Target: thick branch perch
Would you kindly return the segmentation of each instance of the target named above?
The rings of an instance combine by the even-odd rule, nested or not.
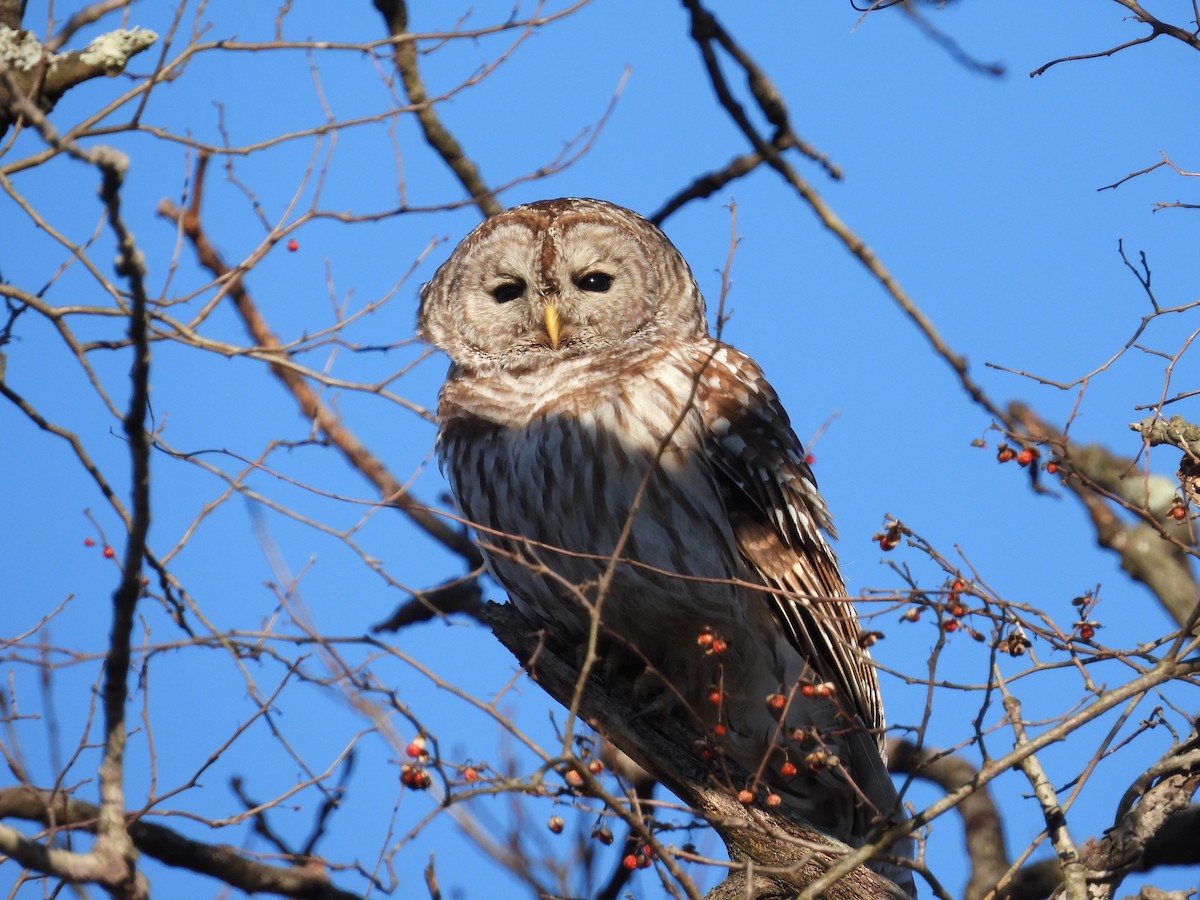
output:
[[[211,845],[191,840],[170,829],[137,819],[128,825],[129,836],[140,852],[164,863],[213,877],[248,894],[269,893],[312,900],[355,900],[359,895],[343,891],[331,885],[324,869],[315,866],[275,867],[244,858],[236,848],[226,845]],[[61,794],[27,787],[0,789],[0,819],[21,819],[60,829],[77,828],[94,833],[99,810],[96,806]],[[59,868],[60,856],[71,857],[71,862],[88,859],[81,855],[45,847],[0,824],[0,850],[25,865],[71,880],[83,880],[75,870]],[[40,860],[54,865],[31,865]]]
[[[153,45],[159,38],[155,32],[142,28],[118,29],[96,38],[83,50],[56,54],[44,47],[32,33],[0,24],[0,69],[8,70],[20,95],[35,100],[44,112],[49,112],[67,91],[85,81],[102,76],[112,77],[123,72],[132,57]],[[12,107],[13,98],[6,87],[0,86],[0,136],[18,117]]]

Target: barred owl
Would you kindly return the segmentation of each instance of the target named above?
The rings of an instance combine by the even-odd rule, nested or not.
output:
[[[884,720],[876,673],[859,642],[859,627],[825,534],[835,531],[804,454],[779,399],[752,359],[709,335],[703,298],[684,258],[657,227],[631,211],[598,200],[556,199],[520,206],[487,220],[467,236],[421,292],[419,335],[447,353],[452,363],[439,399],[439,457],[463,513],[477,531],[491,571],[515,603],[561,644],[580,646],[597,615],[606,654],[641,667],[653,711],[670,708],[720,736],[720,745],[809,823],[842,841],[861,845],[875,823],[902,815],[882,757]],[[912,891],[911,877],[893,866],[885,873]]]

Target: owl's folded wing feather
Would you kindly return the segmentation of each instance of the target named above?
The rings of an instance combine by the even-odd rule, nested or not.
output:
[[[778,619],[792,644],[814,670],[815,678],[834,682],[839,696],[882,743],[883,713],[876,674],[860,646],[856,612],[845,591],[834,554],[821,531],[834,535],[832,523],[800,443],[776,394],[752,360],[730,346],[715,345],[698,357],[697,400],[709,432],[708,453],[721,485],[731,525],[741,554],[765,586],[780,592],[772,595]]]

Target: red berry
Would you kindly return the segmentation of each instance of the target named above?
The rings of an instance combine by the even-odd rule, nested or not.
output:
[[[1033,450],[1029,448],[1024,448],[1017,454],[1016,459],[1019,465],[1023,467],[1027,466],[1032,463],[1035,457],[1035,454]]]
[[[800,686],[800,692],[804,697],[809,698],[813,697],[817,692],[816,686],[810,683],[805,683]]]
[[[94,539],[90,538],[85,538],[84,543],[84,547],[90,547],[94,546]]]
[[[997,461],[1001,463],[1006,463],[1012,460],[1016,457],[1016,454],[1011,447],[1006,444],[1001,444],[997,453]]]
[[[412,766],[408,764],[404,764],[401,768],[401,781],[407,787],[413,790],[426,790],[432,785],[432,777],[427,770]]]
[[[1182,504],[1176,504],[1168,510],[1167,515],[1171,518],[1177,521],[1183,521],[1187,515],[1186,507]]]
[[[769,708],[775,711],[782,711],[785,707],[787,703],[786,697],[781,693],[773,693],[766,698],[766,702]]]
[[[631,871],[636,869],[640,863],[638,857],[633,854],[630,854],[623,857],[622,864],[626,869]]]
[[[782,801],[781,797],[775,793],[769,793],[766,799],[766,805],[769,807],[776,807],[780,805]]]
[[[712,730],[714,736],[718,738],[723,737],[726,733],[726,726],[720,723],[717,723]]]
[[[1054,460],[1050,460],[1050,461],[1046,463],[1045,468],[1046,472],[1051,475],[1055,474],[1058,470],[1059,466],[1058,462]]]
[[[425,755],[425,750],[426,742],[424,736],[418,736],[413,739],[406,747],[405,751],[408,756],[412,758],[419,758]]]
[[[1095,629],[1093,625],[1089,623],[1084,623],[1079,630],[1080,637],[1084,640],[1090,640],[1094,637]]]
[[[288,241],[287,246],[288,251],[295,252],[299,249],[299,245],[298,241],[294,237]]]
[[[717,637],[719,638],[714,638],[711,644],[711,652],[716,655],[721,655],[725,653],[728,648],[728,643],[724,639]]]
[[[951,591],[954,593],[960,593],[966,589],[966,585],[964,581],[960,579],[955,579],[951,586]]]
[[[791,778],[795,776],[797,772],[796,766],[791,761],[785,761],[780,767],[780,774],[786,778]]]
[[[550,831],[555,834],[560,834],[564,831],[565,823],[561,816],[551,816],[548,821],[547,826]]]
[[[888,552],[892,550],[897,546],[898,541],[893,540],[889,535],[884,535],[879,541],[880,549],[885,552]]]
[[[110,546],[105,546],[103,550],[103,555],[106,559],[110,559],[114,558],[115,554],[114,549]]]
[[[594,830],[591,836],[603,844],[608,845],[612,845],[614,838],[613,833],[608,828],[600,827]]]
[[[815,456],[810,453],[805,456],[805,461],[807,465],[812,466],[815,462]]]
[[[479,777],[477,770],[472,767],[467,767],[463,772],[463,779],[469,783],[477,781]]]
[[[830,698],[835,692],[835,686],[830,682],[826,682],[816,686],[816,693],[823,698]]]
[[[901,617],[902,621],[915,622],[919,620],[921,612],[920,608],[915,606],[908,608]]]
[[[583,783],[583,779],[579,772],[573,769],[568,769],[564,775],[564,780],[572,787],[580,787]]]
[[[706,631],[697,636],[697,644],[702,647],[708,648],[712,645],[714,638],[712,633]]]
[[[748,805],[754,802],[754,793],[748,789],[744,789],[739,792],[737,799],[741,804]]]
[[[956,604],[949,609],[951,615],[957,618],[962,618],[966,613],[965,609],[961,604]]]
[[[598,760],[592,760],[588,765],[589,771],[594,775],[600,775],[603,771],[604,766],[602,762]]]
[[[722,693],[719,689],[711,688],[708,694],[708,702],[715,706],[721,705],[723,697]]]
[[[944,627],[946,632],[953,632],[957,630],[959,626],[959,622],[955,619],[951,619],[946,622]]]

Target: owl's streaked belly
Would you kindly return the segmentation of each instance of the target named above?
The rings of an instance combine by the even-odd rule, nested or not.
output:
[[[536,616],[583,625],[602,579],[612,578],[603,600],[606,622],[641,615],[654,630],[672,626],[677,618],[695,627],[698,612],[715,629],[737,612],[737,590],[728,580],[739,576],[740,562],[710,469],[702,463],[698,416],[691,411],[677,425],[679,412],[662,408],[636,409],[619,393],[587,408],[527,419],[514,426],[476,420],[467,432],[450,428],[443,436],[441,452],[463,512],[476,527],[493,572],[518,604]]]

